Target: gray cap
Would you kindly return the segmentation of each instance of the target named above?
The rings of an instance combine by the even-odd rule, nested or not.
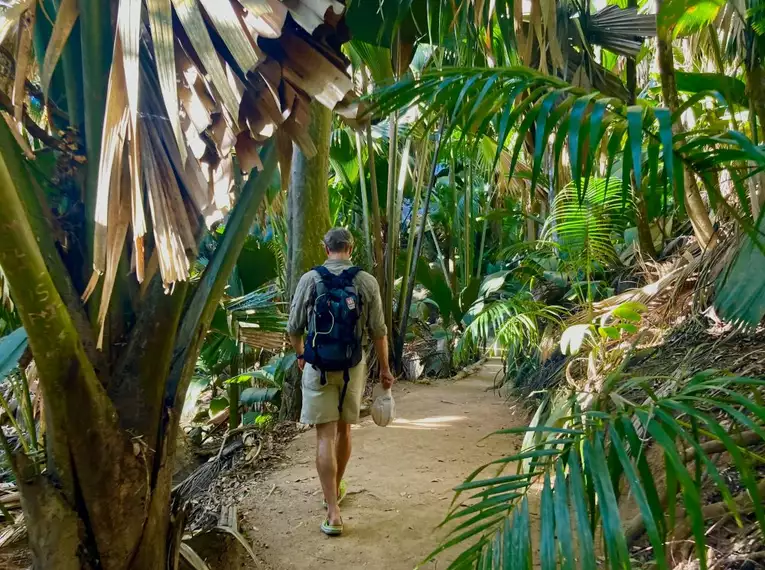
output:
[[[324,236],[323,241],[329,251],[335,253],[344,252],[350,250],[354,244],[354,239],[350,231],[341,227],[337,227],[329,230]]]

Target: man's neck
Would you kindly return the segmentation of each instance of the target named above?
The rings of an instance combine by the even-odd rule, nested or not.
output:
[[[328,256],[328,261],[350,261],[350,254],[344,253],[330,253]]]

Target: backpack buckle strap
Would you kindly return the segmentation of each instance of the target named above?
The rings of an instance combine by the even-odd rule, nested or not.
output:
[[[350,380],[350,373],[348,368],[343,369],[343,387],[340,396],[338,410],[341,414],[342,412],[344,400],[346,396],[347,391]]]

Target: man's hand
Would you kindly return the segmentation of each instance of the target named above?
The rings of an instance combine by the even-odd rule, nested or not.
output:
[[[385,390],[390,389],[395,381],[395,377],[394,376],[389,369],[381,370],[380,375],[380,380],[382,385]]]
[[[303,357],[304,350],[303,339],[302,335],[298,335],[290,334],[289,337],[290,342],[295,352],[297,359],[298,364],[300,371],[303,371],[305,365],[305,361]]]
[[[390,370],[388,354],[388,344],[387,335],[374,339],[375,351],[378,357],[380,364],[380,380],[382,385],[386,390],[390,388],[396,380]]]

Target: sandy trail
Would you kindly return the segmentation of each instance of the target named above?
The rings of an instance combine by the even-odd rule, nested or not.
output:
[[[384,570],[411,570],[436,547],[444,534],[435,527],[442,521],[453,496],[452,488],[463,480],[477,466],[510,453],[515,445],[509,437],[482,438],[494,430],[526,424],[528,415],[518,406],[512,406],[489,389],[500,365],[490,362],[473,375],[459,381],[443,381],[428,385],[399,384],[394,388],[398,420],[388,428],[379,428],[367,417],[353,431],[353,454],[346,477],[349,485],[349,495],[343,505],[345,533],[341,538],[327,538],[318,530],[323,514],[319,483],[314,467],[315,432],[311,430],[298,437],[288,448],[286,466],[272,473],[253,488],[240,506],[244,518],[243,529],[254,542],[262,566],[271,570],[296,570],[322,568]],[[458,552],[448,552],[423,567],[443,569]]]

